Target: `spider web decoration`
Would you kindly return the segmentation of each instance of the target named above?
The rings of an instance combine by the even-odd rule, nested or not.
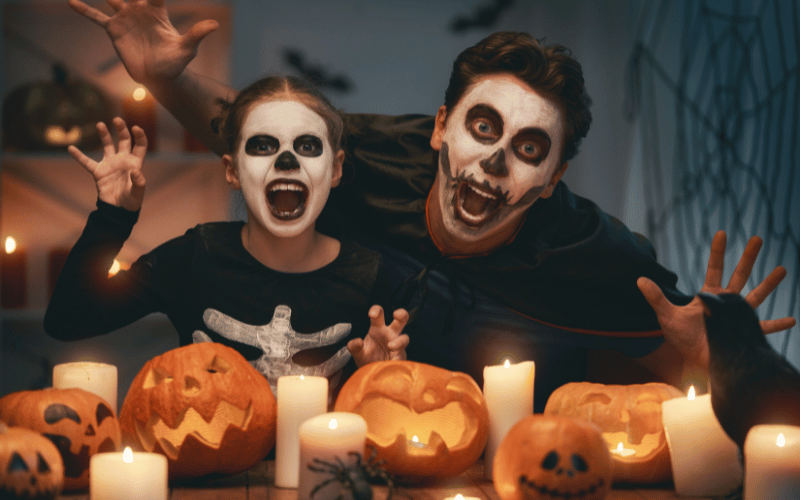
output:
[[[635,47],[629,62],[627,110],[630,119],[638,119],[645,202],[648,234],[664,264],[678,274],[684,291],[695,292],[702,287],[713,233],[723,228],[728,234],[724,285],[751,235],[762,236],[763,245],[744,295],[780,264],[787,268],[788,276],[758,310],[761,318],[797,317],[800,306],[800,173],[795,172],[800,166],[800,74],[800,2],[774,0],[685,0],[679,1],[641,2]],[[774,347],[797,364],[800,354],[795,329],[767,336]]]

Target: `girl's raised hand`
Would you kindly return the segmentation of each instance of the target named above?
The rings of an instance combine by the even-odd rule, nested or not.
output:
[[[112,205],[124,208],[130,211],[137,211],[141,208],[145,189],[145,178],[141,171],[143,160],[147,150],[147,139],[143,130],[137,126],[132,127],[133,139],[124,121],[117,116],[113,121],[120,142],[116,148],[107,126],[101,122],[96,125],[103,147],[103,157],[100,162],[96,162],[84,154],[75,146],[69,146],[68,151],[85,169],[91,173],[95,181],[99,199]]]

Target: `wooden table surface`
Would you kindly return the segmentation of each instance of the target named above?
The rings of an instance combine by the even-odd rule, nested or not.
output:
[[[250,470],[234,476],[210,479],[204,478],[170,486],[169,500],[297,500],[297,489],[284,489],[274,486],[274,461],[262,461]],[[396,487],[393,498],[399,500],[442,500],[460,493],[465,496],[476,497],[482,500],[500,500],[491,482],[483,478],[483,463],[479,461],[463,474],[457,477],[431,484]],[[615,487],[605,500],[664,500],[680,498],[682,500],[703,500],[709,497],[678,497],[670,485],[655,487]],[[89,500],[88,491],[79,493],[65,493],[60,496],[61,500]],[[373,485],[374,500],[386,500],[387,488],[381,485]]]

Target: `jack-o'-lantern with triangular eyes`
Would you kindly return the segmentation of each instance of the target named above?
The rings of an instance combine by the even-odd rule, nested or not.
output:
[[[431,365],[404,360],[393,360],[368,364],[356,371],[341,388],[335,406],[335,410],[360,414],[367,422],[366,446],[376,450],[376,458],[386,460],[385,468],[402,482],[415,482],[426,478],[455,476],[467,469],[480,457],[488,437],[488,412],[482,392],[474,380],[467,374],[445,370]]]
[[[62,491],[64,477],[63,462],[59,452],[53,443],[40,433],[23,427],[7,427],[5,423],[0,422],[0,499],[24,499],[51,500],[57,498]]]
[[[99,396],[79,388],[61,389],[49,388],[35,391],[23,391],[12,393],[0,398],[0,419],[11,426],[25,427],[39,432],[52,441],[62,456],[64,469],[64,489],[68,491],[88,488],[89,483],[89,460],[95,453],[117,451],[121,444],[120,427],[112,409],[108,403]]]
[[[662,421],[661,406],[663,401],[683,396],[682,391],[665,383],[654,383],[623,385],[608,385],[585,382],[567,383],[555,390],[549,398],[544,413],[584,419],[597,425],[601,430],[607,445],[612,451],[612,459],[614,463],[614,482],[649,484],[669,481],[672,477],[670,456]]]
[[[248,469],[265,457],[275,443],[276,419],[276,402],[268,381],[236,350],[218,343],[205,342],[188,345],[167,352],[148,361],[131,384],[120,411],[120,423],[124,442],[139,450],[164,454],[168,458],[169,478],[198,477],[212,473],[235,474]]]
[[[582,500],[602,500],[609,493],[612,483],[612,464],[609,451],[598,427],[589,422],[562,416],[535,414],[522,418],[507,433],[497,450],[493,465],[493,483],[498,494],[502,500],[548,500],[559,499]]]

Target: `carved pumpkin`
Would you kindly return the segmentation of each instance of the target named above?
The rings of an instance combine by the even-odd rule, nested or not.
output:
[[[20,427],[8,427],[0,421],[0,499],[21,498],[48,500],[56,498],[62,491],[64,479],[63,462],[58,450],[53,443],[41,434],[33,430]]]
[[[608,448],[597,427],[589,422],[562,416],[535,414],[524,418],[512,427],[498,448],[493,465],[493,480],[496,491],[502,500],[550,500],[554,499],[601,500],[610,492],[612,481],[612,464]]]
[[[599,426],[609,449],[616,449],[621,442],[624,450],[632,450],[636,453],[627,455],[612,453],[614,464],[614,481],[646,484],[667,481],[672,477],[669,450],[663,428],[661,409],[661,402],[684,395],[677,388],[661,383],[653,383],[629,385],[609,385],[582,382],[566,384],[554,391],[548,400],[544,413],[568,416],[588,420]]]
[[[167,352],[148,361],[131,384],[120,411],[120,424],[125,443],[144,451],[161,453],[167,456],[170,478],[196,477],[212,473],[235,474],[246,470],[265,457],[275,443],[276,431],[276,402],[267,380],[237,351],[221,344],[208,342],[188,345]]]
[[[453,372],[426,364],[409,361],[394,360],[368,364],[356,371],[343,386],[336,401],[335,410],[360,414],[366,421],[368,426],[366,446],[377,449],[377,457],[386,460],[385,468],[401,481],[416,481],[426,477],[445,477],[459,475],[479,458],[484,448],[488,434],[488,414],[481,390],[472,378],[463,373]]]
[[[65,67],[58,65],[53,65],[53,81],[26,84],[11,91],[4,100],[3,113],[3,140],[5,149],[15,151],[64,151],[68,145],[75,145],[84,150],[95,149],[101,145],[95,124],[100,121],[108,122],[111,118],[107,98],[99,89],[87,83],[69,79]]]
[[[61,454],[64,468],[64,490],[74,490],[87,488],[89,483],[89,463],[92,455],[102,452],[117,451],[121,443],[120,428],[112,409],[105,400],[94,394],[79,388],[63,389],[48,388],[34,391],[22,391],[9,394],[0,399],[0,419],[9,425],[29,428],[39,432],[52,441]]]

